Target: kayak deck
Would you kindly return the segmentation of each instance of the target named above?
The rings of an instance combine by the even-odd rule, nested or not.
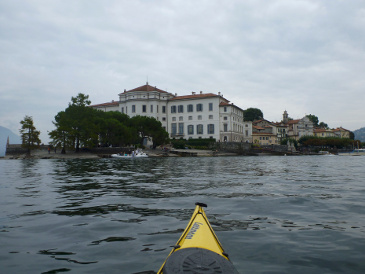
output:
[[[211,226],[203,209],[207,205],[200,203],[196,203],[196,207],[192,216],[186,228],[158,272],[158,274],[183,273],[238,273],[229,259]]]

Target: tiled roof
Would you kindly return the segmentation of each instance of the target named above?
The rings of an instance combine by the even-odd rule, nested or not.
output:
[[[330,132],[331,130],[321,128],[317,128],[313,130],[315,133],[326,132]]]
[[[288,124],[294,124],[299,123],[300,119],[296,119],[298,120],[290,120],[289,119]]]
[[[105,103],[93,105],[90,105],[90,107],[106,107],[111,106],[109,107],[114,106],[119,106],[119,102],[117,101],[113,101],[111,102]]]
[[[252,132],[252,135],[269,135],[274,136],[276,135],[272,133],[262,132]]]
[[[264,128],[260,126],[255,126],[253,125],[252,127],[253,129],[264,130]]]
[[[218,105],[223,106],[229,106],[232,105],[228,103],[230,102],[220,102],[220,104]]]
[[[146,92],[152,91],[156,91],[162,93],[169,93],[165,91],[152,86],[147,83],[148,84],[132,89],[127,91],[126,89],[123,93],[120,94],[131,92],[138,91],[148,91]]]
[[[346,131],[350,132],[350,130],[345,129],[341,127],[335,129],[332,131]]]
[[[220,96],[212,93],[204,93],[206,94],[200,93],[202,94],[196,94],[180,96],[177,96],[169,100],[174,100],[191,99],[198,99],[210,97],[216,97]]]

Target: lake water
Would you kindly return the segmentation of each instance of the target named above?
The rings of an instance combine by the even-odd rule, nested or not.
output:
[[[223,246],[240,273],[365,273],[365,157],[300,156],[296,157],[223,157],[120,159],[72,160],[0,160],[0,273],[154,273],[160,266],[178,239],[190,218],[197,201],[207,203],[206,213]]]

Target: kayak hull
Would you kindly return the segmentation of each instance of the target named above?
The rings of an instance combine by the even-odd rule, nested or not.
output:
[[[229,259],[211,226],[203,209],[207,205],[199,203],[196,203],[196,207],[192,216],[185,230],[165,261],[158,272],[158,274],[183,273],[238,273]]]

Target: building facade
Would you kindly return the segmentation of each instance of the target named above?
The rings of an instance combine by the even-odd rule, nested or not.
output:
[[[163,127],[169,134],[170,138],[182,139],[212,138],[217,141],[238,142],[252,142],[252,126],[250,122],[244,122],[243,110],[231,103],[220,94],[206,93],[201,92],[197,93],[193,92],[189,95],[179,96],[154,87],[147,84],[131,90],[124,90],[124,92],[119,94],[119,102],[113,102],[90,106],[103,111],[118,111],[126,114],[131,117],[139,115],[152,117],[161,122]]]

